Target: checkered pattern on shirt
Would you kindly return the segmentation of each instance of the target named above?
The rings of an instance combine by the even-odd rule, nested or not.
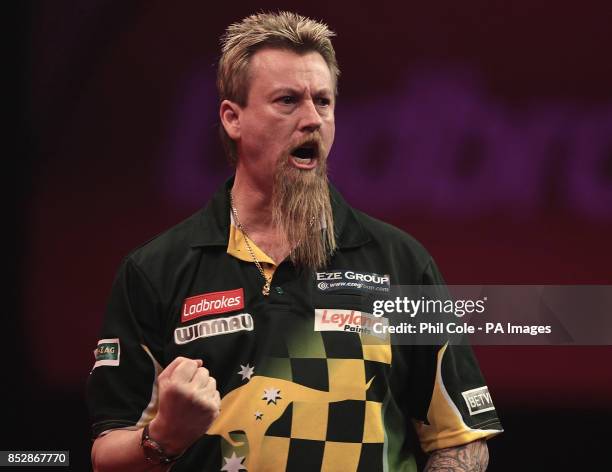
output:
[[[292,326],[294,334],[284,337],[286,341],[276,346],[276,356],[267,357],[258,367],[257,375],[282,379],[323,392],[348,392],[348,399],[326,403],[302,401],[293,401],[289,398],[283,397],[289,404],[283,413],[266,431],[260,456],[265,464],[260,464],[257,470],[280,470],[295,471],[312,470],[335,471],[382,471],[384,435],[382,417],[382,405],[386,391],[385,374],[391,361],[391,350],[389,344],[377,345],[363,343],[359,335],[354,333],[313,331],[312,319],[301,327]],[[355,385],[364,385],[372,379],[370,386],[356,395]],[[228,457],[232,450],[225,445],[224,454]]]

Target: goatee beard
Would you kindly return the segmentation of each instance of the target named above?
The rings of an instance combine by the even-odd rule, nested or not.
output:
[[[272,212],[273,222],[291,249],[290,258],[296,266],[308,269],[315,270],[324,267],[336,248],[333,217],[327,177],[326,158],[322,156],[320,140],[311,138],[310,141],[316,141],[319,150],[317,168],[310,170],[304,170],[294,167],[289,161],[289,151],[285,158],[279,159],[274,176],[272,199]]]

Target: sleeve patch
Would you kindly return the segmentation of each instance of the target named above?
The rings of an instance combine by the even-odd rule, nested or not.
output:
[[[94,351],[95,363],[93,367],[94,368],[101,366],[120,366],[120,343],[119,338],[113,338],[111,339],[103,339],[99,340],[96,348]]]
[[[476,388],[461,393],[465,401],[471,416],[473,416],[488,411],[495,410],[490,393],[487,386]]]

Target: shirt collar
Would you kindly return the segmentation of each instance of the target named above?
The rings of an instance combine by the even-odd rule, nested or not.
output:
[[[230,223],[229,239],[226,252],[231,255],[241,260],[249,262],[253,262],[253,256],[257,261],[276,266],[275,262],[261,249],[252,241],[247,245],[245,234],[237,227],[230,212]]]
[[[204,209],[200,213],[192,237],[191,247],[200,247],[219,246],[227,248],[230,234],[230,211],[229,192],[233,185],[234,177],[232,176],[217,191]],[[334,225],[338,250],[360,247],[371,239],[356,217],[355,210],[350,207],[333,185],[329,184],[331,203],[334,216]]]

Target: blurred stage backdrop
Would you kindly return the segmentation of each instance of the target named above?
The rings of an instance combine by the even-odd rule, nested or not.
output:
[[[449,284],[612,284],[612,35],[606,2],[502,1],[334,3],[329,1],[245,2],[89,1],[34,1],[23,17],[26,40],[25,83],[30,157],[23,169],[25,199],[19,217],[18,306],[11,323],[15,332],[13,356],[22,360],[12,373],[17,385],[7,393],[18,407],[5,412],[11,426],[3,432],[2,449],[70,449],[74,470],[87,470],[90,444],[84,390],[110,285],[121,259],[136,246],[196,211],[230,173],[217,138],[217,100],[214,82],[219,37],[226,25],[256,11],[285,8],[325,21],[339,34],[334,42],[342,71],[337,116],[337,135],[330,159],[331,179],[352,205],[410,232],[431,251]],[[571,470],[600,462],[612,397],[611,347],[508,347],[492,346],[475,348],[507,432],[491,442],[491,470]]]

